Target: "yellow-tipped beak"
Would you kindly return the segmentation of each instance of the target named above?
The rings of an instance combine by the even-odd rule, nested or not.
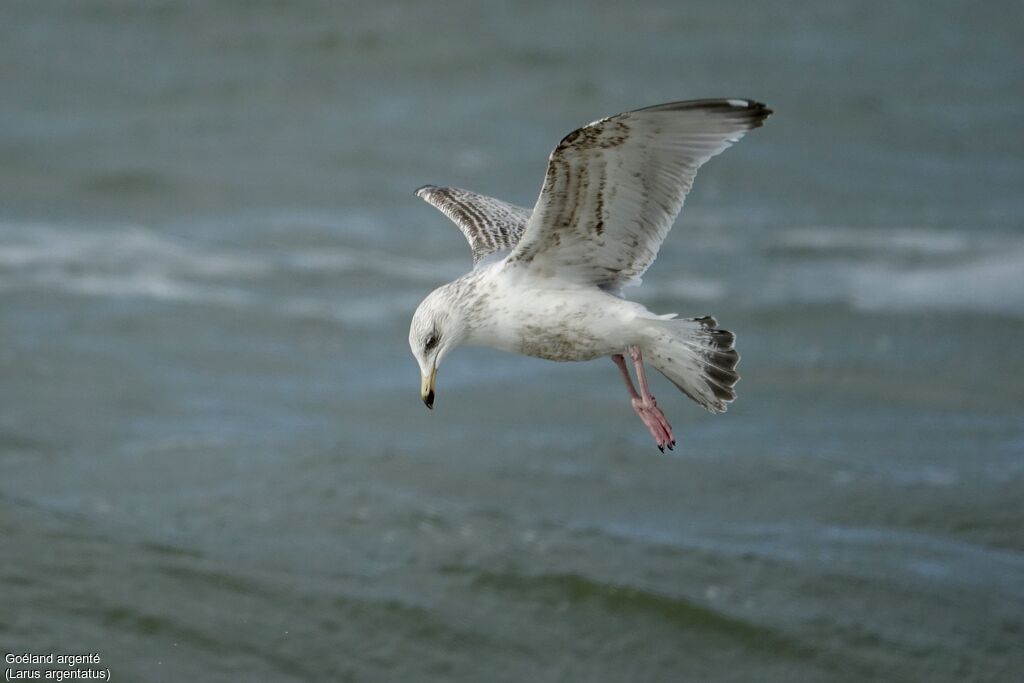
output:
[[[431,368],[429,374],[422,375],[421,380],[421,398],[428,409],[432,409],[435,396],[435,384],[437,371],[436,366]]]

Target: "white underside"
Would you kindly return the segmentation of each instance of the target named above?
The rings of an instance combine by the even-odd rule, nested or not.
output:
[[[585,360],[622,353],[625,347],[645,342],[651,328],[644,321],[673,317],[655,315],[638,303],[627,301],[593,286],[583,286],[554,278],[511,276],[498,264],[486,266],[479,285],[487,294],[481,315],[465,342],[470,345],[486,346],[537,357],[560,361]]]

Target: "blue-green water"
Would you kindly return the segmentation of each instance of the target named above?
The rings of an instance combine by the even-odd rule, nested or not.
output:
[[[90,2],[6,2],[0,14],[0,651],[96,653],[119,680],[588,681],[1015,681],[1024,667],[1024,193],[1023,13],[1019,3],[482,3]],[[601,116],[664,101],[717,95],[763,99],[777,116],[702,170],[685,210],[636,296],[655,311],[714,316],[739,336],[741,397],[725,416],[708,416],[658,377],[654,388],[681,445],[662,457],[631,410],[612,363],[555,364],[482,350],[458,350],[441,370],[436,411],[424,410],[406,338],[408,319],[423,294],[469,267],[468,251],[454,227],[411,194],[422,183],[461,185],[529,206],[538,191],[548,150],[570,129]]]

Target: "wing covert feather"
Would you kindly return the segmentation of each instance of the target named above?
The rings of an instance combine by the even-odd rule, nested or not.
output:
[[[428,185],[417,189],[416,195],[438,209],[457,225],[470,245],[474,266],[491,255],[508,251],[517,243],[524,230],[531,210],[463,189]]]
[[[699,167],[754,128],[759,127],[772,112],[763,104],[748,100],[722,99],[670,103],[624,113],[596,121],[568,134],[551,153],[541,193],[521,238],[506,260],[507,267],[526,269],[532,273],[592,284],[615,291],[638,280],[652,262],[680,210]]]

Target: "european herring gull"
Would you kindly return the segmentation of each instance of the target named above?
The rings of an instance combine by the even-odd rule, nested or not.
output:
[[[736,396],[738,354],[734,348],[734,335],[709,316],[679,319],[674,314],[658,315],[624,297],[623,288],[640,283],[680,211],[699,167],[763,122],[772,112],[764,104],[744,99],[710,99],[661,104],[601,119],[567,134],[550,155],[540,196],[532,210],[465,190],[427,185],[415,192],[458,225],[472,249],[473,270],[431,292],[415,310],[408,341],[421,371],[421,396],[428,408],[433,408],[437,368],[448,353],[459,345],[485,346],[556,361],[585,361],[607,356],[615,362],[629,391],[631,404],[661,450],[675,446],[672,428],[649,391],[644,359],[693,400],[711,412],[722,413]],[[625,356],[632,360],[640,391],[633,384]]]

